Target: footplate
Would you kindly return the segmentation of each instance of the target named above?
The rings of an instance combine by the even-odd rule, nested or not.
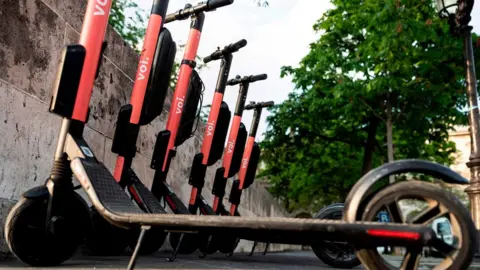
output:
[[[132,169],[130,168],[128,172],[132,181],[131,180],[132,185],[135,189],[138,194],[147,207],[150,213],[163,214],[167,213],[166,212],[160,203],[153,195],[150,190],[146,187],[136,175]]]
[[[139,214],[143,212],[130,199],[125,192],[115,180],[108,170],[104,165],[93,160],[88,160],[80,158],[75,158],[71,163],[72,171],[87,193],[92,201],[92,202],[102,215],[107,212],[112,212],[121,215]]]
[[[75,158],[71,163],[72,170],[87,193],[98,212],[113,223],[125,226],[132,225],[146,225],[161,226],[167,229],[194,229],[214,233],[220,230],[234,233],[242,238],[250,238],[253,234],[266,239],[278,240],[284,238],[291,240],[296,239],[297,244],[307,244],[319,239],[325,240],[346,241],[359,247],[386,244],[398,246],[408,246],[412,245],[423,246],[430,244],[435,237],[433,230],[425,226],[415,225],[391,224],[369,222],[347,223],[342,221],[309,219],[281,218],[246,217],[192,215],[157,214],[145,214],[129,199],[127,195],[115,181],[106,168],[101,164],[79,158]]]

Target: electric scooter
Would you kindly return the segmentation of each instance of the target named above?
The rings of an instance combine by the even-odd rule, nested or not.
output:
[[[247,136],[245,125],[241,122],[247,96],[250,84],[258,81],[268,79],[265,73],[260,75],[242,77],[237,75],[234,79],[229,80],[227,84],[231,86],[240,84],[239,92],[236,105],[234,118],[230,130],[227,145],[224,151],[223,160],[223,165],[216,170],[212,192],[214,196],[213,209],[217,215],[231,215],[225,207],[223,203],[223,198],[225,194],[227,179],[234,176],[240,169],[241,158],[243,154]],[[206,254],[210,254],[219,251],[230,256],[238,243],[237,238],[232,238],[227,232],[214,235],[210,235],[207,242],[201,246],[202,258]],[[234,216],[240,216],[237,210]]]
[[[140,58],[130,103],[121,107],[112,144],[112,152],[118,155],[114,172],[114,177],[121,187],[127,190],[133,201],[146,213],[166,213],[162,206],[149,190],[139,179],[131,166],[136,153],[136,142],[139,134],[140,126],[150,124],[162,111],[163,105],[168,89],[170,75],[173,65],[176,52],[176,45],[168,29],[162,27],[162,18],[156,16],[158,5],[154,2],[146,33],[142,52]],[[134,247],[138,234],[117,228],[104,220],[93,208],[92,215],[94,228],[90,236],[86,241],[88,250],[95,255],[114,255],[122,252],[130,241],[130,246]],[[139,252],[143,254],[150,254],[158,250],[163,244],[167,233],[161,228],[155,227],[150,230],[145,244]]]
[[[205,176],[207,167],[213,165],[221,158],[231,116],[228,106],[223,100],[223,98],[233,58],[233,53],[246,46],[247,40],[241,40],[236,43],[228,45],[223,49],[219,49],[204,59],[205,63],[221,59],[221,68],[219,72],[215,93],[204,133],[204,137],[201,148],[201,153],[196,154],[194,158],[189,179],[189,183],[192,187],[191,194],[188,206],[188,209],[191,214],[196,214],[200,209],[200,213],[204,215],[214,215],[216,214],[203,198],[201,192],[205,182]],[[178,252],[192,251],[194,247],[201,248],[201,239],[208,236],[196,235],[199,237],[187,237],[184,233],[180,234],[176,234],[170,233],[170,242],[174,251],[173,260]]]
[[[140,234],[127,269],[133,269],[146,232],[153,227],[162,227],[166,229],[213,234],[226,231],[244,239],[256,239],[260,241],[303,244],[311,244],[317,241],[346,241],[355,246],[358,257],[366,269],[394,268],[377,253],[376,246],[405,247],[406,251],[402,264],[402,269],[417,269],[423,247],[431,247],[443,253],[445,257],[437,266],[441,269],[466,269],[472,261],[476,244],[476,230],[468,211],[454,195],[434,185],[418,181],[405,181],[389,185],[378,187],[379,181],[396,174],[417,172],[432,175],[449,183],[468,184],[467,180],[445,166],[422,160],[402,160],[386,164],[366,173],[355,185],[346,198],[344,221],[305,219],[166,214],[146,213],[132,201],[105,166],[98,160],[82,136],[106,27],[111,1],[99,1],[89,0],[80,41],[81,45],[69,45],[65,50],[55,85],[50,111],[63,117],[52,173],[46,184],[27,191],[9,213],[5,227],[5,233],[7,244],[16,257],[28,264],[35,266],[57,265],[70,258],[83,238],[83,234],[89,225],[90,215],[84,201],[75,193],[72,181],[72,173],[86,192],[93,205],[104,218],[116,226],[133,229],[140,228]],[[384,223],[374,222],[379,211],[396,211],[397,199],[423,198],[430,206],[413,220],[392,219],[396,223]],[[453,225],[452,235],[458,240],[453,244],[444,243],[429,226],[429,217],[447,216]],[[167,1],[158,0],[159,10],[166,10]],[[225,2],[210,0],[211,8]]]
[[[191,18],[190,32],[185,51],[184,58],[181,63],[178,81],[174,94],[167,123],[167,129],[159,133],[155,145],[150,167],[155,171],[151,192],[157,201],[164,201],[175,214],[190,214],[189,210],[175,194],[166,181],[170,163],[176,153],[175,148],[191,137],[195,121],[198,117],[197,110],[204,87],[199,75],[194,69],[196,65],[195,61],[205,17],[204,12],[209,11],[232,4],[234,0],[212,0],[193,6],[187,4],[185,8],[171,14],[166,17],[165,23]],[[174,255],[167,260],[173,261],[178,253],[192,253],[197,249],[198,242],[195,234],[187,234],[185,241],[192,245],[182,245],[180,250],[178,243],[182,240],[174,236],[178,234],[171,232],[169,239],[170,243],[174,249]],[[115,175],[128,172],[127,178],[133,178],[129,167],[131,163],[125,163],[123,157],[118,157]],[[160,247],[163,239],[147,241],[142,249],[143,253],[150,253]],[[128,137],[123,136],[124,140],[119,140],[118,146],[132,145],[136,137]],[[242,47],[237,44],[228,49],[232,52]],[[117,134],[130,134],[121,131]],[[135,198],[142,198],[142,196],[131,196]],[[132,181],[132,183],[142,183],[139,181]],[[127,113],[126,119],[130,118]]]
[[[257,131],[263,108],[267,108],[273,106],[275,102],[269,101],[271,102],[264,102],[260,103],[250,102],[245,108],[245,110],[254,110],[254,114],[250,131],[241,161],[241,165],[238,176],[238,179],[233,182],[229,198],[230,204],[231,202],[230,215],[235,215],[238,211],[238,207],[241,198],[242,190],[251,186],[255,179],[258,163],[260,159],[260,147],[255,141]],[[234,235],[230,235],[230,240],[236,243],[241,239],[235,237]],[[251,255],[259,241],[255,240],[250,255]],[[234,252],[235,245],[232,245],[233,249],[227,250],[230,254]],[[264,254],[265,254],[270,243],[267,243]]]

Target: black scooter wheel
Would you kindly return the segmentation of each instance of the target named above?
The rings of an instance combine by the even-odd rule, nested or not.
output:
[[[173,250],[175,250],[179,244],[180,244],[178,251],[179,254],[190,254],[196,251],[199,247],[199,245],[201,241],[199,241],[199,235],[197,234],[193,234],[185,233],[181,244],[178,242],[180,242],[181,233],[170,233],[169,236],[169,242]]]
[[[218,251],[224,254],[228,254],[234,252],[234,251],[238,245],[239,241],[240,240],[236,237],[228,236],[229,235],[225,235],[219,239],[218,240]]]
[[[152,227],[151,229],[147,230],[143,239],[141,247],[139,253],[143,255],[149,255],[154,253],[158,251],[163,245],[165,241],[167,234],[164,229],[157,227]],[[139,229],[132,229],[130,233],[129,245],[132,250],[134,250],[137,244],[140,231]]]
[[[20,260],[28,265],[48,267],[58,265],[72,257],[75,252],[83,242],[87,233],[91,226],[91,222],[88,207],[84,201],[75,191],[73,195],[68,197],[68,201],[62,201],[64,205],[63,209],[56,213],[56,217],[52,217],[53,227],[53,231],[46,228],[46,218],[48,203],[48,199],[41,198],[35,199],[30,199],[22,198],[13,208],[8,215],[5,226],[5,233],[6,241],[12,253]]]
[[[93,206],[90,209],[93,225],[92,231],[88,236],[85,244],[86,248],[86,252],[90,255],[99,256],[112,256],[119,255],[123,254],[129,242],[129,237],[130,231],[122,228],[117,227],[113,225],[103,218],[96,210]]]
[[[323,262],[333,267],[338,268],[352,268],[360,265],[360,262],[356,256],[354,247],[346,243],[325,242],[321,241],[312,245],[312,249],[316,256]],[[335,203],[324,208],[319,211],[313,218],[319,219],[341,220],[343,216],[344,208],[344,203]]]
[[[443,242],[440,249],[444,251],[444,258],[434,269],[468,269],[473,257],[477,239],[475,226],[468,211],[458,198],[451,193],[439,187],[429,183],[417,181],[403,181],[387,187],[377,193],[367,205],[362,217],[362,221],[376,221],[378,212],[385,211],[389,214],[390,220],[396,223],[418,224],[421,225],[432,226],[435,220],[441,220],[448,221],[449,225],[444,225],[450,228],[451,243],[437,235],[433,237],[436,237]],[[357,252],[357,255],[367,269],[399,269],[399,268],[392,265],[380,255],[377,249],[362,249]],[[412,247],[405,249],[404,256],[400,269],[415,269],[421,264],[422,249],[417,250]],[[403,202],[407,202],[411,205],[418,205],[422,208],[407,217],[402,209]],[[423,201],[424,203],[415,203],[412,201]]]
[[[218,250],[218,244],[215,235],[202,234],[199,238],[200,242],[199,247],[199,251],[206,254],[213,254],[217,252]]]

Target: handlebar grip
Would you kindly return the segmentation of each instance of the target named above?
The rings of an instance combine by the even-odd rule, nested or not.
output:
[[[239,50],[247,45],[247,40],[243,39],[235,43],[231,44],[227,46],[226,51],[230,52],[234,52]]]
[[[244,110],[260,109],[263,108],[274,106],[274,102],[272,101],[266,102],[256,103],[252,101],[252,102],[244,107]]]
[[[215,9],[218,8],[232,4],[235,1],[233,0],[209,0],[207,3],[208,10],[210,11]]]
[[[208,55],[210,56],[205,57],[203,60],[205,64],[211,62],[213,59],[212,55]]]
[[[210,55],[204,58],[204,63],[207,63],[211,61],[220,59],[222,56],[222,51],[216,50],[218,51],[216,51]]]
[[[261,74],[259,75],[251,76],[250,81],[250,82],[254,82],[262,80],[266,80],[268,78],[267,74]]]
[[[264,107],[270,107],[274,106],[275,103],[272,101],[268,101],[270,102],[265,102],[261,103],[261,106]]]

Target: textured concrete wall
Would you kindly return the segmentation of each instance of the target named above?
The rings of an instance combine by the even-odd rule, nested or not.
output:
[[[75,43],[78,39],[86,3],[86,0],[0,0],[0,80],[0,230],[2,236],[4,219],[13,204],[25,190],[44,183],[49,173],[61,118],[48,113],[47,108],[60,52],[64,44]],[[109,28],[106,35],[108,43],[99,77],[96,81],[91,102],[91,115],[84,135],[98,158],[104,162],[109,169],[114,169],[115,155],[110,152],[116,117],[121,105],[127,103],[130,96],[139,56],[126,44],[116,32]],[[189,196],[190,188],[187,181],[193,156],[199,151],[203,130],[203,126],[198,129],[194,137],[178,148],[178,154],[172,164],[168,181],[185,202]],[[138,152],[133,166],[138,175],[150,187],[154,172],[148,167],[157,133],[164,128],[172,92],[170,92],[161,117],[142,129],[137,144]],[[239,211],[243,216],[286,216],[284,211],[263,187],[255,184],[243,196],[243,203]],[[209,191],[217,164],[208,170],[204,195],[209,202],[212,198]],[[251,242],[242,242],[239,247],[239,251],[245,251],[250,248]],[[274,245],[271,250],[293,248],[285,245]],[[6,251],[6,245],[0,241],[0,251]]]

